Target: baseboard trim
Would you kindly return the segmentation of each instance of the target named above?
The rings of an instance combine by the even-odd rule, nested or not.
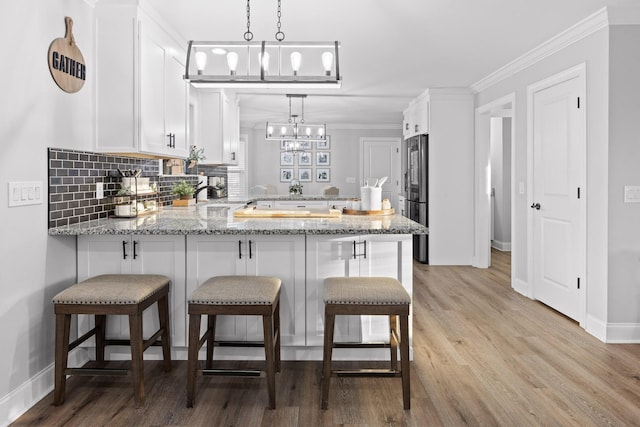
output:
[[[491,240],[491,247],[497,250],[505,252],[510,252],[511,250],[511,242],[504,242],[495,240]]]
[[[532,298],[532,292],[531,288],[528,283],[520,279],[516,278],[513,284],[513,289],[517,292],[529,298]]]
[[[3,426],[7,426],[13,422],[39,401],[52,391],[54,387],[54,364],[52,363],[27,381],[0,399],[0,419]],[[69,354],[69,366],[80,366],[86,363],[89,359],[87,355],[87,351],[83,349],[76,349]]]
[[[640,343],[640,323],[607,323],[606,328],[606,340],[603,342],[615,344],[636,344]]]

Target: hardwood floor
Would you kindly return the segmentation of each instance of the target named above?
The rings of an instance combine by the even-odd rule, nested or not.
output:
[[[282,371],[277,377],[277,409],[269,411],[265,379],[209,378],[199,379],[195,407],[185,408],[186,361],[175,362],[172,373],[162,373],[161,362],[145,361],[146,402],[139,410],[134,407],[129,377],[74,377],[68,382],[66,403],[60,407],[52,406],[52,392],[15,422],[16,426],[317,426],[347,425],[358,426],[457,426],[462,425],[547,426],[617,426],[640,425],[640,345],[620,345],[604,344],[588,334],[574,322],[543,305],[519,295],[510,288],[509,253],[493,252],[493,267],[483,270],[470,267],[437,267],[414,264],[414,360],[412,364],[412,410],[402,410],[401,384],[399,379],[369,378],[332,379],[328,411],[320,410],[320,362],[283,362]]]

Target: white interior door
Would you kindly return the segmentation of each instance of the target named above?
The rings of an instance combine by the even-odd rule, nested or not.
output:
[[[580,195],[582,164],[585,150],[583,114],[579,107],[579,100],[583,85],[581,77],[575,77],[532,92],[533,167],[532,192],[532,268],[534,297],[571,318],[579,320],[580,315],[582,290],[579,281],[584,252],[581,222],[583,205]]]
[[[361,178],[369,180],[369,185],[374,185],[375,180],[385,176],[389,177],[382,187],[382,198],[388,198],[392,206],[399,213],[398,197],[400,190],[400,138],[361,138],[361,157],[362,159]]]

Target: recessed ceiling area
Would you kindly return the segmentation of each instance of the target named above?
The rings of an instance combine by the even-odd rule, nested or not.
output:
[[[242,126],[260,125],[269,120],[287,118],[288,103],[284,93],[308,93],[304,115],[313,121],[336,125],[359,124],[380,126],[401,124],[403,111],[411,99],[429,87],[468,87],[503,66],[605,6],[637,5],[639,0],[407,0],[385,1],[363,0],[282,0],[282,29],[288,41],[338,40],[342,43],[340,65],[343,82],[342,88],[310,91],[239,90]],[[148,3],[186,40],[242,41],[247,27],[245,0],[222,1],[204,0],[153,0]],[[253,0],[251,4],[251,29],[255,40],[275,40],[277,16],[277,0]]]

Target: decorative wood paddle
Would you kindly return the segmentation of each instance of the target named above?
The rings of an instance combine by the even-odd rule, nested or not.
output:
[[[86,65],[82,54],[80,50],[77,46],[72,32],[73,20],[69,17],[65,17],[65,23],[66,29],[64,38],[57,38],[51,43],[48,53],[48,59],[49,69],[52,76],[57,85],[64,91],[70,93],[78,92],[84,85],[86,78]]]

